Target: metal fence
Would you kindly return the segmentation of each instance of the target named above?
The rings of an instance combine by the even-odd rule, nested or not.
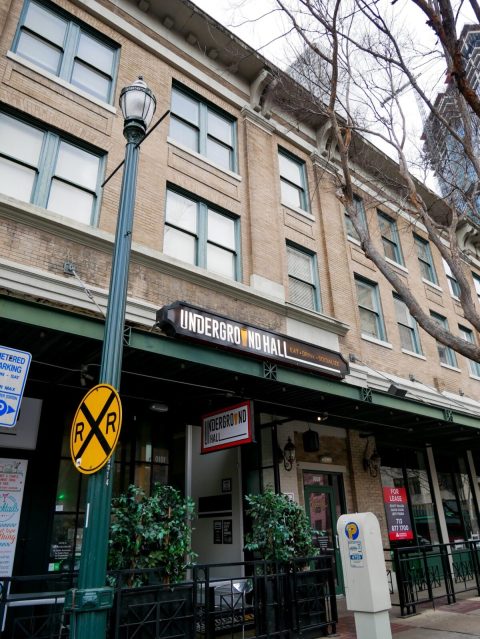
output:
[[[335,634],[337,621],[333,558],[327,554],[319,557],[300,559],[287,563],[256,561],[231,564],[199,565],[192,566],[184,583],[167,584],[161,569],[119,571],[108,575],[114,590],[114,604],[109,613],[107,639],[212,639],[218,636],[285,639],[301,636],[307,638]],[[25,577],[16,577],[0,580],[0,603],[1,639],[61,639],[69,636],[75,619],[64,608],[65,591],[76,585],[76,573],[64,573]]]
[[[444,599],[448,603],[455,603],[457,594],[468,592],[474,592],[480,596],[480,540],[475,540],[444,544],[435,544],[392,549],[392,604],[400,606],[402,616],[416,613],[417,605],[432,602],[438,599]]]

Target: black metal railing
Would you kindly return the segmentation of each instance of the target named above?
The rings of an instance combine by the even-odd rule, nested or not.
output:
[[[188,571],[185,581],[175,584],[165,583],[165,575],[161,569],[130,570],[109,573],[109,581],[114,589],[113,607],[109,612],[107,637],[111,639],[211,639],[218,636],[237,635],[259,638],[288,639],[298,637],[327,636],[336,632],[337,616],[333,560],[331,556],[322,555],[315,558],[305,558],[286,563],[256,561],[231,564],[195,565]],[[58,573],[31,577],[0,578],[0,639],[62,639],[68,637],[76,619],[64,607],[65,591],[76,586],[76,573]]]
[[[447,603],[454,603],[458,594],[462,592],[474,592],[480,596],[480,540],[474,540],[443,544],[437,544],[398,548],[392,550],[392,566],[396,586],[392,587],[392,603],[400,607],[402,616],[416,613],[417,605],[435,601],[437,599],[445,599]]]

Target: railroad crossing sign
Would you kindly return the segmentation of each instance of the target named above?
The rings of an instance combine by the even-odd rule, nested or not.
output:
[[[84,397],[78,408],[73,421],[70,440],[70,451],[73,462],[78,471],[84,474],[92,474],[101,469],[107,462],[113,453],[120,434],[122,418],[122,409],[120,397],[114,388],[107,384],[99,384],[91,389]]]

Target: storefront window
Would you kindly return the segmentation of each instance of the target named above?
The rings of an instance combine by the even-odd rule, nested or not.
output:
[[[132,482],[149,494],[155,482],[166,484],[169,480],[169,438],[168,429],[156,423],[148,414],[143,420],[133,418],[124,422],[120,439],[115,452],[115,460],[113,474],[113,496],[117,495],[126,489]],[[80,473],[74,468],[70,455],[70,425],[67,425],[63,437],[50,549],[48,571],[56,571],[78,569],[82,543],[88,476]]]
[[[399,503],[406,499],[403,508],[405,515],[400,526],[406,527],[388,531],[390,540],[401,542],[412,537],[407,529],[412,526],[414,542],[419,545],[439,543],[439,536],[435,505],[433,499],[429,476],[427,471],[425,453],[420,450],[402,450],[379,445],[382,463],[380,472],[384,496],[389,493],[384,489],[399,489],[398,495]]]
[[[461,457],[457,458],[451,456],[436,454],[435,457],[438,479],[449,539],[452,543],[466,540],[479,538],[478,516],[470,478],[465,459]]]

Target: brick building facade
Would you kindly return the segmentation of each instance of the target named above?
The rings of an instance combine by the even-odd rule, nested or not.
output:
[[[372,263],[365,257],[336,195],[335,168],[325,157],[320,122],[294,123],[271,101],[268,63],[186,0],[145,2],[0,0],[0,217],[1,223],[0,324],[3,346],[33,353],[25,395],[28,399],[15,429],[0,428],[2,459],[29,460],[14,570],[19,575],[74,566],[80,551],[85,512],[84,478],[74,470],[67,442],[72,418],[85,390],[97,380],[121,179],[120,171],[101,187],[124,157],[123,120],[117,106],[120,89],[142,74],[158,100],[155,121],[170,109],[170,116],[141,144],[126,321],[128,331],[120,386],[126,417],[114,466],[115,492],[134,482],[148,490],[154,481],[172,482],[197,500],[224,494],[221,511],[204,509],[195,527],[194,545],[201,562],[236,561],[243,559],[243,495],[271,485],[305,505],[315,527],[326,532],[327,546],[334,546],[334,521],[341,512],[372,510],[380,519],[385,544],[462,539],[478,535],[478,432],[480,367],[440,346],[418,327]],[[477,335],[463,318],[454,283],[423,229],[413,225],[385,184],[367,188],[358,167],[357,194],[373,237],[418,296],[455,331],[477,340]],[[314,347],[343,356],[346,375],[231,350],[166,334],[156,323],[157,310],[177,302]],[[255,443],[200,456],[200,416],[248,400],[253,401]],[[405,488],[408,536],[387,528],[383,489]],[[233,543],[214,544],[211,519],[231,520]],[[480,263],[473,247],[466,267],[480,296]],[[281,457],[289,437],[295,445],[296,461],[288,471]],[[306,452],[304,435],[309,429],[319,434],[319,449]],[[378,165],[396,169],[379,151],[375,154]],[[37,529],[34,540],[25,531]]]

